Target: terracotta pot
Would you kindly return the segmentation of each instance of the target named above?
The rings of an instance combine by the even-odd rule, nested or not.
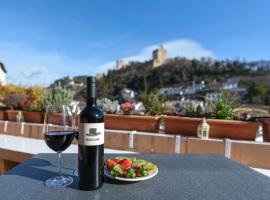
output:
[[[224,120],[208,119],[207,122],[210,126],[209,137],[214,138],[226,138],[242,140],[252,140],[254,141],[256,137],[256,133],[261,123],[255,122],[248,122],[233,120]],[[189,136],[197,136],[197,126],[201,123],[202,119],[198,118],[181,117],[169,116],[164,116],[165,128],[165,133],[173,134],[177,134]]]
[[[201,119],[197,118],[182,117],[172,116],[164,116],[165,129],[165,133],[172,134],[177,134],[189,136],[197,136],[197,126],[201,123]]]
[[[129,130],[133,130],[147,132],[158,132],[159,126],[159,121],[160,117],[158,116],[149,116],[129,115],[123,115],[109,114],[105,114],[105,128],[110,129]]]
[[[23,112],[24,121],[26,122],[35,123],[43,123],[44,121],[44,117],[45,113],[43,112]]]
[[[17,115],[19,111],[17,110],[6,110],[7,116],[7,120],[10,121],[17,121],[16,118]]]
[[[58,113],[53,113],[55,114],[50,114],[48,119],[47,122],[48,123],[54,124],[57,125],[71,125],[71,118],[67,117],[66,121],[63,120],[63,115]]]
[[[270,142],[270,119],[263,119],[261,120],[263,127],[262,125],[263,129],[263,141],[266,142]]]
[[[0,110],[0,120],[7,120],[7,115],[6,110]]]
[[[256,137],[256,133],[261,123],[257,122],[251,122],[232,120],[221,120],[211,119],[206,122],[210,125],[210,137],[215,138],[227,138],[241,140],[249,140],[254,141]]]

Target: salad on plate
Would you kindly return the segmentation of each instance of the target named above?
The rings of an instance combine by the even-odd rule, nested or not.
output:
[[[151,178],[157,174],[158,170],[157,166],[152,163],[145,160],[135,158],[123,157],[114,157],[116,158],[111,158],[106,161],[106,164],[105,175],[109,176],[109,177],[121,180],[130,179],[136,180],[140,179],[141,180],[145,180]]]

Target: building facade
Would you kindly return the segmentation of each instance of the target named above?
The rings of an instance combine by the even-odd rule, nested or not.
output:
[[[7,72],[5,66],[4,65],[0,60],[0,84],[3,84],[3,86],[6,82],[6,74]]]

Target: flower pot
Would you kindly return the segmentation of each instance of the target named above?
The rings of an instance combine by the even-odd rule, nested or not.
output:
[[[129,115],[123,115],[109,114],[105,114],[105,128],[110,129],[129,130],[133,130],[147,132],[158,132],[159,126],[159,121],[160,117],[153,116],[149,116]]]
[[[51,114],[49,115],[47,120],[46,123],[51,124],[58,125],[67,126],[65,125],[71,126],[71,118],[70,116],[66,116],[66,119],[64,119],[62,114],[56,113]]]
[[[10,121],[17,121],[16,118],[17,115],[19,111],[17,110],[7,110],[6,112],[7,116],[7,120]]]
[[[261,119],[263,130],[263,141],[266,142],[270,142],[270,119],[263,119],[262,121]]]
[[[0,120],[7,120],[7,115],[6,110],[0,110]]]
[[[258,122],[236,121],[238,120],[222,120],[211,119],[207,120],[207,122],[210,126],[210,137],[215,138],[227,138],[241,140],[249,140],[254,141],[256,137],[256,133],[258,129],[261,124]]]
[[[172,134],[177,134],[189,136],[197,136],[197,126],[201,123],[201,119],[197,118],[182,117],[172,116],[164,116],[165,129],[165,133]]]
[[[254,141],[256,137],[256,133],[261,123],[255,122],[248,122],[232,120],[223,120],[211,119],[207,119],[207,122],[210,126],[209,137],[214,138],[226,138],[242,140],[252,140]],[[170,116],[164,116],[165,128],[165,133],[173,134],[177,134],[189,136],[197,136],[197,126],[201,123],[202,119],[198,118],[180,117]]]
[[[44,114],[45,116],[44,112],[23,112],[24,121],[26,122],[35,123],[43,123],[44,121]]]

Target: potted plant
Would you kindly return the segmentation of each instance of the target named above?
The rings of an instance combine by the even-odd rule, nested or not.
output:
[[[135,112],[134,107],[134,105],[128,102],[125,103],[120,106],[121,112],[123,114],[105,114],[105,127],[111,129],[129,130],[133,130],[145,132],[158,132],[159,128],[159,121],[160,117],[158,116],[150,116],[149,114],[155,115],[162,114],[164,110],[165,106],[165,102],[163,98],[160,98],[157,92],[153,92],[149,95],[143,94],[142,96],[142,100],[144,107],[143,109]],[[132,113],[142,113],[142,110],[144,110],[148,115],[135,115]],[[142,103],[138,103],[137,105],[142,105],[139,107],[143,108]]]
[[[213,138],[227,138],[245,140],[255,140],[256,133],[260,125],[258,122],[254,122],[235,120],[237,118],[233,115],[233,111],[236,101],[231,99],[228,94],[224,93],[219,93],[215,101],[211,101],[209,102],[211,113],[204,113],[203,116],[208,117],[207,122],[210,126],[209,136]],[[178,134],[192,136],[196,136],[197,127],[201,121],[201,114],[197,115],[199,113],[195,107],[193,111],[192,109],[189,113],[193,113],[187,117],[177,117],[167,116],[164,118],[165,124],[165,132],[168,133]],[[200,118],[194,118],[198,116]]]
[[[43,123],[44,119],[44,111],[42,107],[41,100],[44,90],[41,88],[36,88],[31,87],[26,89],[26,95],[27,97],[22,100],[21,103],[23,114],[24,120],[25,122],[38,123]]]
[[[197,128],[200,123],[201,123],[201,119],[199,118],[203,117],[203,113],[202,108],[200,105],[196,105],[189,103],[185,106],[184,113],[184,117],[174,116],[164,116],[165,129],[165,133],[175,134],[179,134],[189,136],[197,136]]]
[[[25,97],[20,94],[12,94],[5,97],[4,96],[3,102],[8,110],[6,110],[7,116],[7,120],[12,121],[16,121],[16,117],[18,113],[18,110],[21,110],[21,102],[24,98]]]
[[[1,108],[0,109],[0,120],[7,120],[7,114],[5,109]]]
[[[261,124],[262,122],[263,132],[263,141],[266,142],[270,142],[270,116],[268,119],[267,117],[265,118],[260,119]]]
[[[64,88],[62,88],[60,84],[46,90],[42,96],[41,99],[42,110],[46,110],[48,106],[49,106],[70,105],[73,99],[73,95],[72,92]],[[59,112],[59,110],[55,110],[55,114],[51,115],[50,121],[53,123],[61,125],[61,119],[62,115],[58,114]]]
[[[156,118],[150,117],[151,116],[134,115],[130,115],[134,108],[134,106],[129,102],[127,102],[120,105],[120,108],[123,114],[117,114],[119,115],[113,114],[106,114],[105,117],[105,127],[108,128],[112,129],[129,130],[134,130],[148,132],[156,132],[158,129],[158,125]]]
[[[0,120],[7,120],[6,106],[3,102],[3,100],[4,99],[0,98]]]

